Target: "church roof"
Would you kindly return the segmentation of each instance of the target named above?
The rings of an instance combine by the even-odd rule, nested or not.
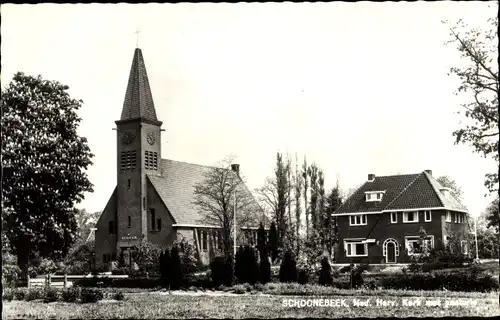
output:
[[[204,181],[206,173],[215,168],[213,167],[182,162],[166,159],[161,159],[161,168],[162,176],[148,174],[148,177],[153,186],[174,218],[176,224],[181,225],[209,225],[203,221],[205,216],[193,202],[195,198],[194,190],[196,185]],[[247,192],[252,198],[256,209],[261,211],[261,209],[245,185],[243,192]],[[246,225],[248,227],[258,227],[258,223]]]
[[[134,54],[133,60],[131,68],[120,121],[126,120],[139,119],[148,120],[158,122],[153,99],[147,74],[144,60],[142,54],[141,49],[136,48]]]

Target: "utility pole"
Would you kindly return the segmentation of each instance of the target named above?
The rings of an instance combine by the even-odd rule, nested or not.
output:
[[[476,216],[474,225],[475,227],[475,233],[474,231],[475,239],[476,255],[476,259],[479,260],[478,252],[478,248],[477,233],[477,223],[478,219]]]

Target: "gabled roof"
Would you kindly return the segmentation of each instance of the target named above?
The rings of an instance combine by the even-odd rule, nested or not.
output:
[[[161,159],[161,170],[162,176],[152,175],[148,174],[148,178],[171,214],[178,225],[208,225],[202,221],[204,216],[193,203],[195,199],[195,185],[204,181],[206,173],[213,169],[213,167],[176,161],[165,159]],[[244,192],[250,192],[245,185]],[[254,205],[258,206],[256,200]]]
[[[375,177],[374,181],[367,181],[357,190],[346,201],[334,214],[373,212],[379,213],[384,211],[434,208],[441,208],[454,211],[462,211],[466,212],[467,210],[461,203],[450,195],[446,196],[442,194],[440,190],[443,187],[431,175],[424,171],[418,174],[410,174],[386,176]],[[381,201],[366,202],[365,193],[371,191],[385,191]]]
[[[150,87],[145,65],[141,50],[142,49],[136,48],[134,54],[133,60],[130,72],[129,79],[121,116],[120,121],[126,120],[139,119],[148,120],[158,122],[153,99]]]

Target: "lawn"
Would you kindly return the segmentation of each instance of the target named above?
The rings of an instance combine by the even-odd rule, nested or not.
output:
[[[426,292],[415,292],[404,297],[399,297],[392,292],[379,291],[377,295],[360,292],[356,295],[341,295],[324,297],[264,295],[260,294],[225,296],[210,296],[170,295],[164,292],[160,293],[147,292],[141,293],[126,293],[124,301],[104,300],[94,304],[67,303],[57,302],[52,303],[16,301],[3,302],[3,319],[33,318],[41,319],[58,318],[98,318],[102,319],[131,318],[151,319],[156,318],[254,318],[287,317],[299,318],[310,317],[326,317],[330,318],[349,317],[433,317],[500,316],[498,293],[462,293],[434,292],[430,294]],[[291,303],[302,304],[322,303],[320,305],[300,307],[287,305]],[[432,302],[436,302],[438,306],[427,306]],[[326,299],[330,305],[324,306]],[[361,305],[367,301],[370,305]],[[462,305],[446,305],[450,303]]]

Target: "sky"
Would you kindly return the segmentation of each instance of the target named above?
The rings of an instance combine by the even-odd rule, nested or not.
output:
[[[464,203],[473,215],[481,213],[493,198],[485,197],[484,174],[498,170],[493,161],[483,158],[466,145],[455,145],[452,133],[464,118],[456,113],[467,97],[454,94],[459,85],[458,79],[448,74],[450,67],[461,65],[460,55],[453,45],[445,45],[450,33],[441,20],[456,21],[461,18],[471,26],[484,26],[487,18],[496,16],[496,8],[484,2],[442,2],[271,3],[131,4],[68,4],[2,5],[1,43],[3,88],[18,70],[69,85],[71,97],[85,101],[78,113],[82,120],[78,133],[86,138],[95,157],[87,175],[95,187],[78,206],[91,212],[103,210],[116,184],[116,134],[114,121],[120,117],[134,51],[137,43],[142,50],[158,117],[162,124],[162,158],[212,166],[231,154],[235,155],[250,189],[261,187],[266,177],[273,175],[277,151],[288,153],[301,164],[304,156],[324,170],[327,190],[335,185],[338,177],[340,188],[347,190],[366,182],[369,172],[379,176],[432,170],[434,176],[449,175],[464,190]]]

